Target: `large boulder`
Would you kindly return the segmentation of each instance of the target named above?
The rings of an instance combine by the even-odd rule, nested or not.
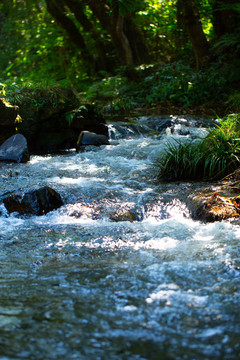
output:
[[[24,135],[27,140],[30,154],[39,154],[54,153],[63,150],[75,147],[80,132],[85,130],[109,137],[108,136],[108,128],[105,120],[102,115],[97,112],[94,106],[88,104],[80,106],[78,98],[71,89],[58,86],[53,87],[33,87],[35,88],[27,87],[19,90],[11,95],[11,102],[14,106],[4,99],[0,99],[0,145],[13,134],[19,133]]]
[[[41,215],[45,214],[62,206],[63,204],[61,197],[56,191],[47,186],[41,188],[32,190],[23,194],[18,193],[9,195],[2,199],[5,206],[9,213],[17,212],[21,215]]]
[[[78,102],[75,96],[71,90],[57,86],[53,88],[48,87],[44,88],[22,88],[18,96],[13,99],[17,104],[19,108],[19,113],[21,117],[22,121],[17,124],[18,132],[24,135],[28,142],[30,154],[43,154],[57,151],[66,147],[68,142],[75,136],[74,132],[70,130],[65,114],[78,106]]]
[[[13,106],[5,99],[1,98],[0,101],[0,145],[7,139],[11,136],[16,133],[15,126],[16,128],[15,122],[19,115],[18,114],[18,110],[17,106]]]
[[[24,163],[28,161],[30,157],[29,156],[28,147],[27,142],[24,136],[20,134],[17,134],[12,136],[3,143],[0,147],[0,161],[9,162]]]
[[[90,145],[97,146],[105,145],[109,145],[109,141],[107,136],[99,134],[97,134],[93,132],[86,131],[82,131],[79,136],[76,147],[77,151],[81,150],[80,149]]]
[[[234,218],[240,219],[240,168],[239,168],[219,182],[214,184],[214,187],[210,186],[202,191],[196,192],[190,195],[188,199],[188,205],[192,215],[193,219],[209,222],[219,221]]]
[[[67,149],[75,147],[80,131],[84,130],[93,131],[100,134],[107,134],[107,129],[104,118],[91,105],[79,106],[79,102],[72,90],[56,86],[55,88],[33,89],[22,89],[20,100],[17,104],[19,107],[19,111],[22,121],[17,125],[18,131],[26,137],[29,147],[30,154],[43,154],[57,152],[61,150]]]

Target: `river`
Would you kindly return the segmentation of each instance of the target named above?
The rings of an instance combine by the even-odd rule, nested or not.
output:
[[[206,136],[206,129],[197,127],[184,118],[160,134],[150,128],[148,118],[138,118],[140,125],[109,123],[109,129],[115,144],[78,153],[71,149],[62,155],[31,156],[30,162],[23,164],[2,164],[0,168],[1,195],[18,189],[27,189],[47,185],[58,191],[62,197],[64,206],[43,216],[20,217],[16,214],[9,215],[0,203],[0,360],[37,359],[142,360],[146,359],[163,360],[198,360],[202,359],[231,360],[240,359],[240,225],[236,222],[225,221],[206,224],[191,219],[186,200],[189,194],[206,186],[206,184],[186,182],[164,183],[157,181],[158,170],[155,165],[168,139]],[[133,213],[136,220],[124,216]],[[122,218],[116,218],[119,213],[125,214]]]

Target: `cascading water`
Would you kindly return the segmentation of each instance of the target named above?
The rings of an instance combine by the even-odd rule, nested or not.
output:
[[[157,183],[156,178],[157,168],[153,165],[162,152],[167,139],[206,136],[206,130],[197,128],[190,119],[183,119],[160,134],[149,127],[153,119],[140,118],[137,124],[109,124],[109,130],[116,144],[79,153],[70,151],[63,155],[47,156],[33,156],[28,164],[0,165],[1,195],[16,190],[48,185],[60,193],[65,205],[43,216],[20,217],[16,214],[8,215],[4,207],[0,204],[0,264],[1,268],[0,285],[0,359],[139,359],[189,360],[198,359],[231,360],[240,358],[240,281],[239,253],[240,226],[228,221],[205,224],[191,219],[186,203],[187,195],[204,184],[180,183]],[[129,215],[122,219],[117,217],[118,212]]]

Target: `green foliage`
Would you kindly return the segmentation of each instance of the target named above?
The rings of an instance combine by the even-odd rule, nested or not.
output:
[[[63,102],[67,100],[65,94],[64,86],[60,84],[53,83],[48,85],[43,83],[39,84],[40,85],[35,85],[29,82],[20,82],[16,83],[9,80],[4,84],[2,91],[4,91],[3,97],[9,100],[10,103],[16,105],[20,105],[24,102],[30,102],[38,109],[44,106],[45,103],[48,102],[52,104],[55,108],[59,102]]]
[[[73,122],[74,118],[76,114],[76,112],[74,111],[70,112],[69,112],[65,114],[66,119],[69,125],[70,126]]]
[[[145,6],[141,0],[107,0],[107,4],[108,2],[110,6],[112,11],[117,7],[119,8],[120,15],[122,16],[126,16],[126,14],[134,12],[137,10],[138,10]]]
[[[70,45],[68,40],[64,35],[63,31],[56,26],[56,23],[47,12],[45,1],[29,1],[20,0],[12,2],[0,4],[0,11],[5,12],[5,15],[0,23],[1,34],[2,32],[0,47],[0,68],[2,71],[2,76],[4,80],[16,78],[24,79],[24,81],[40,83],[45,79],[51,82],[61,79],[70,78],[73,71],[81,64],[81,60],[78,55]],[[83,69],[81,78],[85,75]]]
[[[151,0],[146,3],[146,8],[140,11],[139,12],[139,17],[136,19],[139,25],[146,35],[147,42],[152,50],[153,60],[160,59],[166,60],[166,54],[169,59],[175,56],[176,52],[180,50],[176,48],[176,39],[178,38],[177,21],[177,13],[176,0],[172,1],[165,1]]]
[[[240,53],[240,31],[235,31],[237,32],[231,33],[227,33],[220,37],[220,39],[213,45],[213,49],[215,50],[217,54],[225,53],[227,51],[231,51],[231,56],[236,55]],[[240,26],[239,29],[240,30]]]
[[[223,177],[238,168],[240,164],[240,114],[234,114],[228,116],[225,120],[221,121],[219,126],[210,130],[208,136],[204,139],[196,143],[195,141],[188,141],[184,143],[177,140],[168,143],[164,154],[158,162],[158,165],[160,169],[160,178],[166,180],[206,179],[218,179]]]
[[[21,119],[22,124],[28,124],[37,122],[41,119],[46,120],[57,114],[67,114],[66,119],[71,124],[70,116],[68,112],[74,108],[78,108],[79,103],[72,91],[72,90],[59,84],[49,85],[41,84],[37,86],[30,83],[25,83],[19,84],[7,82],[4,87],[5,93],[2,97],[6,98],[11,105],[17,105],[19,114],[20,116],[17,121]],[[62,117],[64,122],[65,120],[64,116]]]
[[[119,92],[123,85],[126,81],[127,80],[123,78],[117,75],[118,76],[111,76],[105,77],[102,79],[93,83],[89,88],[86,95],[86,100],[103,99],[103,100],[112,99],[116,98],[119,94]]]
[[[212,0],[196,0],[199,9],[204,30],[213,47],[209,57],[216,55],[216,63],[212,63],[197,73],[193,70],[194,66],[194,57],[188,37],[187,32],[179,27],[177,16],[177,0],[167,1],[151,0],[147,1],[139,0],[106,0],[108,15],[118,7],[122,16],[130,16],[132,21],[141,29],[150,50],[152,58],[152,64],[135,67],[128,69],[113,69],[114,56],[110,35],[88,6],[82,1],[82,8],[87,20],[93,25],[92,30],[86,31],[70,10],[66,7],[67,17],[73,20],[83,37],[87,45],[87,49],[94,59],[93,64],[86,64],[75,46],[71,44],[64,31],[58,27],[55,20],[48,14],[45,1],[27,0],[6,1],[0,2],[0,68],[2,75],[1,82],[7,86],[0,85],[0,96],[12,96],[16,99],[20,97],[21,89],[29,86],[39,88],[46,86],[51,88],[60,83],[66,86],[74,85],[83,101],[94,103],[114,112],[126,112],[134,108],[144,107],[153,108],[170,105],[187,108],[201,106],[211,108],[219,104],[226,104],[226,108],[235,111],[239,108],[238,101],[239,85],[235,84],[240,82],[240,64],[238,59],[240,50],[239,30],[223,35],[214,45],[214,39],[212,21]],[[89,65],[99,70],[94,78],[89,77],[86,70]],[[103,51],[105,58],[100,64],[96,38],[100,40],[99,46]],[[42,108],[41,100],[37,100],[36,107]],[[106,67],[101,67],[104,62]]]
[[[104,103],[106,109],[110,109],[112,111],[127,111],[129,107],[133,106],[132,100],[128,97],[123,96],[124,92],[124,89],[128,88],[127,79],[119,75],[113,76],[108,76],[105,74],[106,77],[95,82],[90,85],[85,92],[81,92],[80,96],[83,102],[89,102],[93,103],[98,106],[103,106]]]
[[[161,179],[174,181],[175,180],[196,179],[198,170],[198,165],[201,160],[199,157],[199,153],[197,145],[192,141],[188,141],[184,143],[178,140],[174,140],[173,142],[168,141],[165,151],[164,155],[158,160],[157,165],[160,169],[160,177]]]
[[[166,101],[184,106],[192,106],[217,102],[222,95],[221,102],[225,98],[229,88],[230,79],[223,68],[218,65],[214,65],[197,73],[188,65],[185,65],[180,62],[170,64],[158,70],[158,72],[154,74],[152,78],[147,78],[146,80],[150,86],[147,100],[150,104],[159,102]]]
[[[122,111],[143,106],[154,107],[161,105],[173,104],[179,107],[206,106],[214,107],[215,105],[227,103],[229,96],[232,92],[231,83],[240,76],[239,69],[239,65],[234,66],[231,63],[231,72],[228,64],[221,65],[215,64],[208,68],[204,69],[197,73],[188,65],[178,62],[164,65],[158,63],[146,66],[143,65],[132,69],[130,81],[126,76],[126,72],[119,70],[119,74],[115,76],[109,76],[105,74],[104,78],[93,83],[89,87],[82,95],[85,101],[89,101],[115,111]],[[235,104],[232,98],[231,105]],[[233,105],[231,110],[235,111]]]
[[[195,0],[197,4],[198,9],[200,14],[201,22],[203,29],[204,32],[207,37],[208,40],[211,40],[214,36],[213,32],[212,15],[212,10],[213,0]]]
[[[240,92],[237,91],[235,92],[229,96],[228,101],[227,99],[227,103],[229,110],[229,112],[236,111],[240,113]]]
[[[7,85],[0,83],[1,90],[0,91],[0,96],[3,97],[4,97],[6,93],[5,90],[5,86]]]

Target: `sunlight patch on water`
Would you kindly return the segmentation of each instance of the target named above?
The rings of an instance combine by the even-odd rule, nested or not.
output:
[[[42,164],[46,162],[48,162],[53,159],[53,156],[52,155],[46,156],[41,156],[37,155],[39,156],[31,156],[29,163],[29,164],[33,165],[38,164]]]
[[[66,225],[71,225],[75,224],[82,225],[90,225],[94,227],[100,226],[99,222],[97,222],[86,215],[79,218],[71,216],[65,215],[61,215],[57,212],[53,212],[48,214],[47,218],[43,216],[37,217],[36,217],[34,222],[39,225],[44,225],[48,224],[49,226]]]
[[[81,174],[85,176],[100,175],[105,173],[108,174],[110,170],[108,163],[99,163],[93,164],[92,161],[86,160],[88,161],[83,161],[79,163],[73,165],[65,164],[62,167],[61,165],[61,170],[64,171],[75,171],[77,175],[78,174]]]
[[[171,217],[177,220],[180,220],[184,222],[186,219],[190,217],[190,213],[185,203],[184,205],[180,200],[176,199],[174,199],[174,200],[170,202],[170,204],[166,206],[166,209],[170,216]]]
[[[202,296],[196,295],[190,291],[187,292],[180,289],[178,289],[178,286],[174,284],[161,284],[156,290],[156,292],[150,294],[146,301],[149,305],[150,304],[154,302],[165,303],[166,306],[176,306],[176,304],[185,304],[186,306],[195,307],[203,307],[207,305],[208,301],[208,296]]]
[[[195,229],[195,224],[191,220],[183,218],[177,219],[173,218],[163,219],[161,220],[153,218],[148,218],[142,222],[144,230],[149,232],[153,238],[162,238],[169,237],[173,239],[182,241],[184,240],[191,239],[196,230]]]
[[[137,146],[137,147],[142,148],[146,147],[150,145],[149,141],[145,140],[146,141],[141,141]]]
[[[147,249],[164,250],[170,249],[176,247],[179,243],[179,241],[170,237],[162,237],[164,238],[152,239],[147,241],[143,243],[144,242],[139,242],[135,244],[134,249],[137,250],[143,248]]]
[[[223,333],[223,329],[220,327],[216,327],[218,328],[213,328],[207,329],[203,331],[198,334],[197,333],[197,337],[202,338],[209,338],[217,335],[221,335]]]
[[[55,178],[51,178],[48,180],[51,184],[52,183],[75,185],[80,185],[85,186],[90,184],[91,183],[98,183],[104,181],[103,179],[96,178],[90,177],[92,178],[84,177],[75,178],[63,177],[53,177]]]

